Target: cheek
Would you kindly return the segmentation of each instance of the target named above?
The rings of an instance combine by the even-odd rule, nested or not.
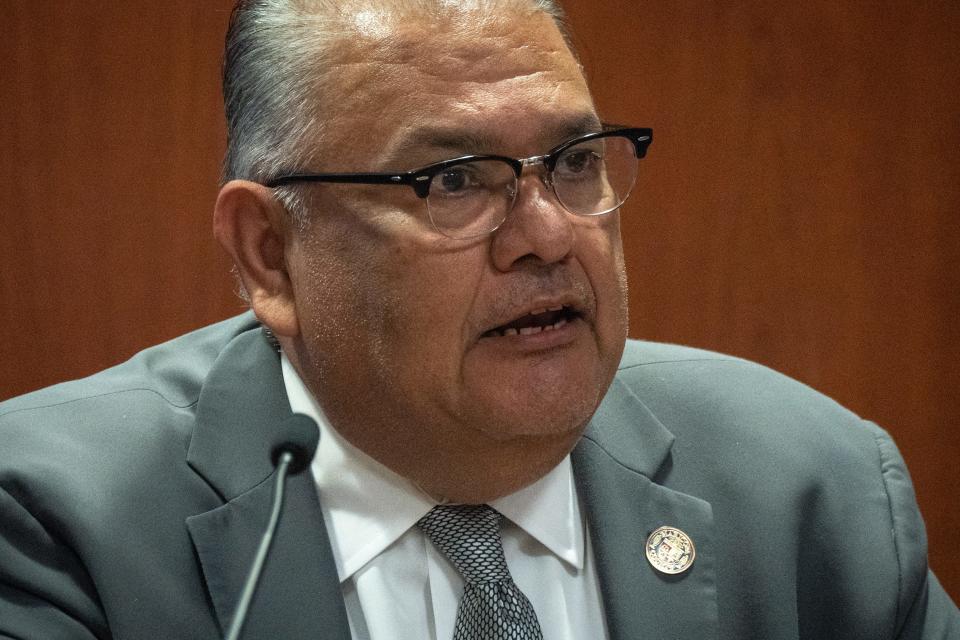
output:
[[[362,353],[379,352],[380,348],[375,345],[368,346],[370,336],[377,335],[376,316],[368,296],[370,281],[350,263],[334,259],[329,255],[308,262],[296,286],[297,304],[304,339],[312,360],[323,373],[323,377],[329,380],[334,372],[341,377],[345,371],[351,370],[357,375],[361,373],[354,364]]]
[[[392,260],[384,267],[394,274],[388,295],[393,299],[392,308],[386,313],[384,330],[392,342],[391,347],[411,375],[400,384],[412,386],[411,394],[422,386],[441,393],[460,380],[463,354],[470,327],[468,320],[475,303],[484,271],[484,262],[473,257],[470,252],[431,253],[426,246],[398,246]]]
[[[362,377],[368,368],[356,366],[371,358],[382,360],[383,347],[381,338],[386,320],[384,313],[396,305],[387,297],[394,287],[382,277],[386,271],[377,267],[383,262],[381,244],[343,216],[328,215],[322,220],[314,220],[301,241],[296,244],[289,265],[303,337],[312,361],[327,375]]]
[[[482,249],[476,246],[454,252],[417,228],[379,217],[368,224],[357,224],[356,218],[340,228],[330,219],[299,247],[298,270],[295,286],[301,324],[315,358],[324,361],[323,369],[352,367],[357,382],[364,378],[414,393],[419,386],[440,389],[459,377],[459,363],[465,338],[466,320],[483,273]]]
[[[596,220],[601,224],[591,225],[592,219],[579,219],[588,223],[579,230],[578,237],[577,255],[587,275],[597,299],[597,320],[601,340],[622,341],[626,336],[627,328],[628,300],[627,279],[618,216]]]

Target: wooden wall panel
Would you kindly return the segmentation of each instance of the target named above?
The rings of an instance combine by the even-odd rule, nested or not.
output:
[[[655,127],[655,140],[636,194],[624,212],[634,336],[702,346],[755,359],[811,384],[893,432],[910,466],[929,528],[932,564],[954,598],[960,596],[960,478],[955,461],[960,455],[960,346],[957,328],[960,276],[960,4],[948,2],[661,2],[567,0],[578,44],[603,114],[610,120]],[[218,64],[230,0],[173,0],[162,3],[65,0],[54,3],[0,0],[0,123],[0,332],[0,398],[96,371],[151,344],[239,311],[225,260],[208,231],[223,146]]]
[[[230,2],[183,0],[158,3],[72,0],[45,2],[0,0],[2,80],[0,84],[0,243],[0,332],[0,398],[58,381],[87,374],[128,357],[140,349],[240,309],[231,291],[228,263],[211,236],[210,225],[225,137],[219,100],[219,61]]]

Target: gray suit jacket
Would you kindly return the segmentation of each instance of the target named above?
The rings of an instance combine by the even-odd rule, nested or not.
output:
[[[686,348],[629,342],[616,379],[572,456],[576,478],[587,514],[612,639],[812,639],[960,638],[960,614],[927,568],[925,534],[904,464],[887,434],[806,387],[750,362]],[[128,362],[84,380],[63,384],[0,404],[0,637],[23,639],[94,638],[218,638],[227,625],[267,517],[271,496],[270,435],[289,412],[277,358],[249,313],[142,352]],[[347,640],[348,623],[312,477],[302,474],[291,479],[280,528],[245,630],[245,638]],[[697,545],[697,559],[689,571],[673,578],[655,572],[644,557],[647,534],[663,524],[684,529]]]

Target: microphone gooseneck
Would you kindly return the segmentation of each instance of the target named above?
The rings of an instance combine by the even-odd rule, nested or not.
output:
[[[238,640],[270,548],[277,526],[282,508],[286,477],[302,472],[310,463],[317,448],[319,438],[318,427],[312,419],[302,414],[294,414],[285,421],[277,435],[278,442],[271,450],[270,456],[276,471],[272,504],[270,516],[252,565],[245,581],[242,593],[234,612],[226,640]]]

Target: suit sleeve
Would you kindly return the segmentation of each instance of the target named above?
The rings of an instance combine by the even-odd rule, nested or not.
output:
[[[880,455],[881,471],[890,506],[891,528],[898,561],[899,589],[895,637],[901,640],[960,640],[960,612],[928,567],[926,534],[906,465],[890,436],[876,425],[872,425]]]
[[[110,634],[92,582],[76,554],[14,497],[16,487],[0,486],[0,638],[12,638],[18,640],[84,640],[109,638]]]

